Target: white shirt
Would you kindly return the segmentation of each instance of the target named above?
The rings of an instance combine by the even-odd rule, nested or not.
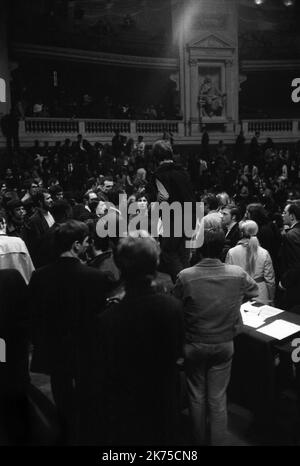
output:
[[[49,211],[47,214],[44,214],[44,217],[50,229],[52,227],[55,222],[54,218],[53,217]]]
[[[24,242],[21,238],[17,237],[12,237],[2,234],[0,236],[0,269],[15,269],[19,271],[28,285],[32,274],[35,269],[30,256],[27,248]]]

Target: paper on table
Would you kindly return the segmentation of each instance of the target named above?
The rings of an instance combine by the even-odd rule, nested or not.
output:
[[[275,316],[285,311],[281,310],[283,309],[279,309],[268,305],[265,305],[259,308],[259,313],[258,315],[265,319]]]
[[[243,303],[240,308],[241,310],[242,311],[251,312],[257,315],[260,311],[261,307],[253,306],[251,302],[250,301]]]
[[[279,340],[280,340],[300,331],[300,326],[286,321],[281,319],[279,319],[267,325],[258,330],[257,331],[266,335],[268,335]]]
[[[265,324],[265,320],[259,316],[256,315],[248,312],[241,311],[242,321],[243,319],[243,324],[249,326],[253,328],[257,328]]]

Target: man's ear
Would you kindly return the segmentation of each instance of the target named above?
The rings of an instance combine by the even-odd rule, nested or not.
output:
[[[80,243],[77,239],[72,245],[72,250],[76,253],[78,253],[79,250],[81,245],[80,244]]]

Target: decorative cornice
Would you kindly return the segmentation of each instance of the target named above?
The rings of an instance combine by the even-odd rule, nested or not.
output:
[[[139,68],[162,69],[168,69],[173,70],[179,68],[179,59],[174,58],[145,57],[99,52],[95,52],[91,51],[57,47],[42,46],[31,44],[13,43],[13,51],[17,54],[24,56],[37,57],[46,59],[49,58],[62,59],[66,61],[112,65]]]
[[[275,70],[290,70],[288,71],[300,69],[300,60],[242,60],[240,63],[240,69],[243,71],[254,71]]]

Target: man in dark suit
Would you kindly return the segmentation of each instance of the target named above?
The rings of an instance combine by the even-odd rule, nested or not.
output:
[[[50,228],[54,225],[55,221],[50,212],[51,207],[53,202],[51,196],[47,190],[43,189],[35,195],[35,200],[38,206],[35,213],[30,217],[27,224],[26,243],[34,264],[36,268],[42,265],[41,261],[40,250],[41,243],[44,235]]]
[[[240,238],[239,222],[240,218],[240,212],[238,207],[232,204],[229,204],[221,210],[222,218],[222,222],[225,232],[225,244],[223,250],[221,259],[224,261],[226,257],[228,250],[236,246]]]
[[[283,219],[284,225],[288,226],[289,228],[287,232],[283,237],[282,244],[279,255],[280,259],[281,271],[281,275],[282,275],[291,269],[296,267],[300,265],[300,207],[299,203],[293,203],[287,204],[283,212]]]
[[[52,392],[59,413],[66,438],[63,440],[70,443],[87,440],[89,429],[89,415],[92,411],[93,400],[90,391],[93,385],[92,374],[95,338],[94,331],[94,320],[103,307],[109,286],[108,279],[100,272],[84,265],[80,261],[80,256],[84,254],[88,244],[88,228],[86,223],[71,220],[60,225],[56,231],[55,238],[59,259],[55,262],[36,271],[31,280],[29,285],[33,332],[32,339],[34,347],[31,368],[32,372],[42,372],[50,375]]]

